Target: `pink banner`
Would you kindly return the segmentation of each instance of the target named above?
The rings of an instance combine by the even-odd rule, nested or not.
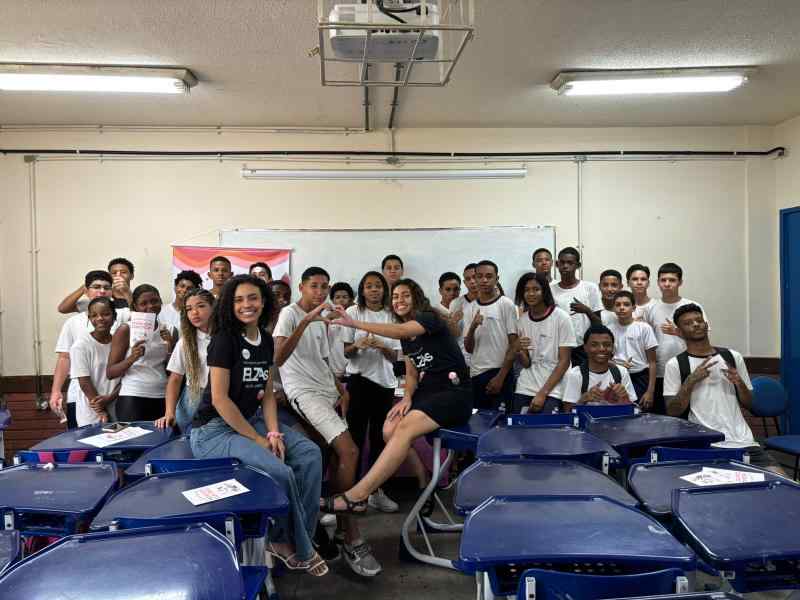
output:
[[[290,266],[291,250],[285,249],[240,248],[214,247],[184,246],[173,246],[173,261],[172,265],[173,279],[181,270],[192,270],[198,273],[203,279],[205,289],[210,289],[212,285],[208,276],[210,260],[216,256],[223,256],[231,260],[233,274],[245,274],[249,272],[250,265],[256,262],[264,262],[269,265],[273,275],[273,279],[282,279],[289,284],[291,275]]]

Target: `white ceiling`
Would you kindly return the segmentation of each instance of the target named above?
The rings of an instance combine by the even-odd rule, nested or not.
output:
[[[399,127],[505,127],[775,124],[800,113],[800,2],[796,0],[477,0],[477,38],[470,43],[448,86],[442,89],[410,89],[400,92]],[[188,97],[0,93],[0,124],[213,125],[260,126],[362,126],[361,89],[322,87],[319,82],[319,60],[306,54],[316,43],[316,0],[3,0],[0,9],[0,62],[29,62],[185,66],[201,81]],[[602,98],[560,98],[547,86],[558,70],[717,66],[754,65],[762,67],[745,87],[731,94],[664,97]],[[374,92],[373,126],[385,127],[389,111],[389,89]]]

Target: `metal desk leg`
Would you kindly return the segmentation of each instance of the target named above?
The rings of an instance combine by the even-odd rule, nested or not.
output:
[[[425,523],[419,513],[423,505],[430,496],[434,494],[442,473],[449,465],[453,456],[453,452],[448,450],[447,459],[442,463],[440,458],[441,446],[441,441],[438,437],[433,440],[433,453],[432,478],[428,485],[422,492],[405,519],[401,532],[402,543],[405,550],[415,560],[436,566],[452,569],[456,569],[452,560],[436,556],[425,529]],[[414,526],[418,526],[427,547],[427,553],[421,553],[414,548],[410,541],[410,531]]]

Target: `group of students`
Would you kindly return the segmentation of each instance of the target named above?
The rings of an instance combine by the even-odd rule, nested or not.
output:
[[[248,274],[233,276],[229,259],[219,255],[210,261],[211,290],[204,290],[198,273],[183,270],[174,280],[174,301],[164,305],[156,287],[144,283],[131,289],[135,267],[123,257],[111,260],[106,271],[89,271],[83,285],[58,305],[61,312],[77,312],[64,323],[56,348],[58,356],[51,396],[52,410],[64,413],[70,427],[111,420],[125,421],[152,420],[160,427],[190,431],[191,448],[196,457],[235,457],[272,475],[290,497],[291,513],[272,531],[267,551],[289,568],[320,576],[329,572],[326,561],[341,553],[355,573],[369,577],[382,571],[354,517],[371,507],[391,513],[399,508],[380,487],[408,460],[420,488],[427,485],[429,474],[413,447],[414,440],[439,428],[465,425],[474,408],[524,412],[569,411],[574,404],[638,403],[642,409],[689,418],[726,434],[722,446],[748,448],[753,463],[774,467],[774,462],[756,443],[740,409],[750,407],[752,387],[740,353],[711,345],[703,307],[679,295],[683,274],[678,264],[666,263],[656,272],[661,298],[649,298],[650,269],[642,264],[631,265],[624,278],[617,270],[604,270],[598,284],[577,278],[581,257],[575,247],[561,249],[554,264],[561,280],[551,281],[554,260],[548,249],[537,249],[532,255],[532,271],[519,278],[513,299],[504,295],[495,262],[482,260],[439,278],[439,302],[432,305],[417,282],[405,277],[402,258],[391,254],[361,278],[355,291],[345,282],[332,283],[324,268],[310,266],[301,275],[296,302],[286,281],[274,280],[267,264],[255,263]],[[154,331],[131,344],[129,321],[131,311],[156,314]],[[319,512],[335,515],[336,530],[333,539],[320,540]],[[65,408],[61,390],[68,375],[71,379]],[[321,498],[324,471],[331,495]],[[361,457],[368,441],[369,459]]]

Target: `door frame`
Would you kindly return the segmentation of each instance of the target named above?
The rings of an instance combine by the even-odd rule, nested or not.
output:
[[[790,245],[786,234],[788,218],[800,212],[800,207],[794,207],[779,210],[779,230],[780,296],[780,313],[781,351],[780,372],[781,380],[787,392],[790,404],[788,414],[797,417],[800,413],[800,406],[794,406],[800,403],[800,395],[796,389],[792,389],[789,372],[788,357],[792,355],[792,345],[789,333],[791,330],[792,312],[789,306],[789,285],[800,286],[800,281],[792,282],[788,281],[787,271],[790,258]],[[800,418],[788,419],[784,418],[783,428],[786,433],[800,434]],[[800,256],[795,256],[794,260],[800,260]],[[795,373],[794,377],[800,377],[800,373]],[[791,427],[791,431],[787,431],[787,424]],[[795,352],[800,352],[800,348],[796,348]]]

